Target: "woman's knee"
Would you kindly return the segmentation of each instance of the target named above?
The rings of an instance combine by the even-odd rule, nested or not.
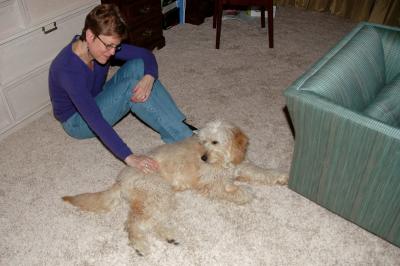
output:
[[[117,74],[121,74],[125,77],[128,77],[137,80],[141,80],[141,79],[144,75],[144,63],[142,59],[133,59],[125,62],[122,67],[118,70]]]

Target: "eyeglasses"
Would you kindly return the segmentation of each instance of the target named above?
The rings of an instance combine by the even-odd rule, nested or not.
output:
[[[121,44],[116,45],[112,44],[108,44],[103,41],[100,37],[96,35],[96,39],[97,37],[103,45],[104,45],[107,50],[115,49],[115,51],[119,51],[121,48]]]

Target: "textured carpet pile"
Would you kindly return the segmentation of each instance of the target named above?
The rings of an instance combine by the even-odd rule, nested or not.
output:
[[[138,257],[128,245],[127,234],[123,229],[128,207],[124,204],[110,213],[97,215],[79,212],[61,201],[61,196],[103,189],[112,184],[115,177],[124,165],[109,153],[97,139],[75,140],[67,136],[50,112],[4,139],[0,143],[0,265],[238,265],[400,265],[400,249],[302,197],[286,187],[251,187],[256,199],[251,204],[242,206],[206,199],[189,191],[177,194],[179,204],[173,218],[179,230],[179,247],[153,239],[152,254],[146,258]],[[167,46],[155,52],[159,65],[160,77],[190,122],[201,127],[208,121],[219,118],[234,122],[246,132],[251,140],[248,157],[258,165],[289,172],[294,140],[284,112],[285,102],[282,92],[314,62],[331,48],[335,43],[356,25],[352,22],[325,14],[287,8],[278,8],[275,20],[275,49],[268,49],[266,30],[259,28],[259,20],[225,20],[222,27],[221,50],[215,50],[215,31],[210,17],[201,25],[178,25],[164,32]],[[114,128],[135,152],[142,153],[161,143],[159,136],[129,114]]]

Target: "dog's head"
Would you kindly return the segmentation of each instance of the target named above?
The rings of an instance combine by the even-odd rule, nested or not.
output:
[[[206,148],[206,154],[202,158],[202,160],[208,163],[225,165],[230,164],[239,164],[244,160],[248,144],[248,137],[243,133],[241,129],[230,123],[219,121],[214,121],[206,124],[204,128],[200,129],[198,134],[201,144]]]

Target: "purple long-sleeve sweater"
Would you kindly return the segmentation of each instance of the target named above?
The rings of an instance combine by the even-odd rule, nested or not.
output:
[[[95,97],[101,92],[106,79],[109,68],[109,64],[103,65],[99,64],[95,61],[93,70],[90,70],[86,64],[72,51],[72,43],[80,36],[75,36],[71,43],[66,46],[56,57],[51,64],[49,74],[49,92],[55,118],[62,123],[69,119],[74,113],[78,112],[88,124],[90,128],[108,149],[119,159],[123,160],[133,152],[130,149],[122,140],[114,130],[103,117],[95,101]],[[149,50],[131,45],[126,44],[122,44],[122,49],[114,54],[116,59],[124,61],[139,58],[143,60],[144,64],[144,74],[149,74],[156,79],[158,78],[158,69],[156,60],[153,54]]]

